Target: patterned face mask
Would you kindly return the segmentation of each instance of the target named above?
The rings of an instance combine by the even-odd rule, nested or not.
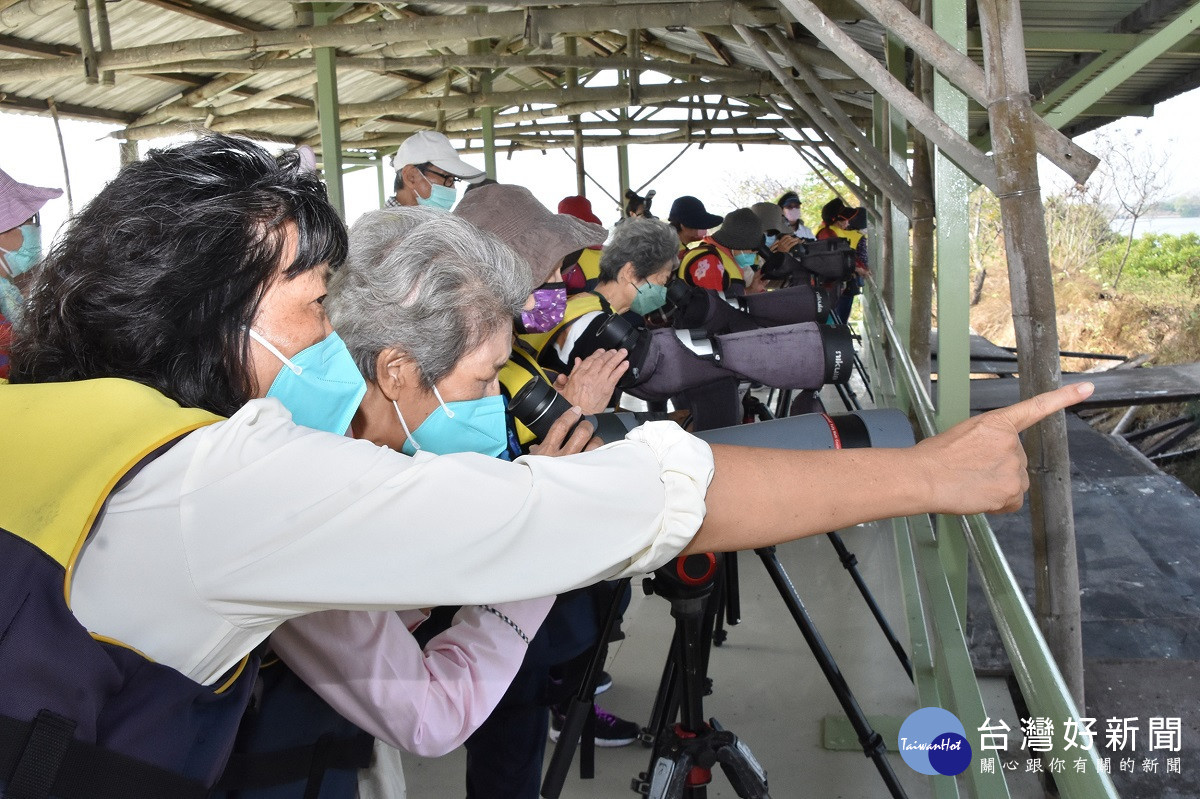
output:
[[[558,326],[564,319],[567,296],[566,288],[564,283],[547,283],[533,292],[534,302],[534,308],[530,310],[523,310],[520,315],[521,323],[526,332],[547,332]]]

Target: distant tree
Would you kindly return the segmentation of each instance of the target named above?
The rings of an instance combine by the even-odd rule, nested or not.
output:
[[[1096,263],[1099,251],[1118,237],[1112,232],[1113,208],[1101,201],[1097,187],[1077,185],[1063,192],[1048,196],[1044,201],[1048,242],[1053,263],[1060,269],[1073,272],[1089,269]]]
[[[1130,222],[1124,253],[1116,269],[1113,285],[1114,289],[1118,286],[1132,247],[1137,222],[1149,209],[1163,197],[1170,175],[1168,168],[1170,157],[1167,151],[1139,145],[1134,139],[1140,134],[1140,130],[1131,135],[1107,135],[1100,137],[1097,150],[1101,160],[1099,184],[1106,196]]]
[[[993,193],[985,187],[979,186],[971,194],[969,199],[970,255],[972,282],[971,306],[979,304],[987,274],[987,265],[1003,248],[1003,230],[999,202]]]
[[[801,200],[801,216],[806,225],[814,229],[820,224],[820,208],[835,195],[813,171],[800,176],[781,179],[773,175],[765,176],[760,175],[743,177],[726,184],[723,198],[732,208],[745,207],[762,201],[775,202],[786,191],[796,191]],[[851,206],[856,204],[854,197],[850,191],[842,187],[837,179],[826,176],[830,183],[842,189],[841,195]],[[847,174],[852,181],[856,178],[853,174]]]

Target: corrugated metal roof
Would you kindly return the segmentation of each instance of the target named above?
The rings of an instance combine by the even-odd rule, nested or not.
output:
[[[36,51],[49,44],[74,53],[80,49],[79,27],[72,0],[0,1],[0,110],[38,112],[52,98],[64,115],[100,118],[138,126],[148,121],[168,126],[215,125],[225,130],[243,129],[285,140],[317,142],[312,52],[301,39],[290,49],[193,51],[196,39],[236,36],[245,31],[285,32],[303,24],[304,5],[265,0],[113,0],[106,5],[115,52],[155,45],[174,45],[158,58],[178,61],[172,71],[149,75],[122,68],[112,86],[86,82],[80,67],[48,76],[13,75],[12,66],[36,62],[63,63]],[[1055,52],[1032,47],[1027,54],[1030,84],[1045,94],[1081,69],[1097,70],[1097,51],[1071,52],[1071,39],[1087,34],[1123,34],[1109,42],[1128,51],[1137,34],[1150,34],[1171,22],[1189,4],[1176,0],[1145,4],[1139,0],[1024,0],[1021,5],[1026,32],[1062,38]],[[460,127],[475,114],[477,104],[455,99],[441,114],[434,106],[414,107],[411,98],[444,96],[447,71],[438,65],[421,64],[385,70],[339,69],[338,90],[345,120],[344,147],[392,134],[400,137],[419,126],[455,123]],[[718,83],[741,78],[771,82],[766,66],[726,22],[710,25],[645,29],[641,46],[644,58],[697,63],[713,71],[731,66],[739,71],[709,79]],[[1095,113],[1124,109],[1137,113],[1156,102],[1200,84],[1200,46],[1191,41],[1195,54],[1171,50],[1104,95],[1101,103],[1068,124],[1068,132],[1087,130],[1109,120]],[[472,49],[466,40],[391,40],[378,38],[371,44],[355,42],[338,47],[339,57],[380,59],[419,55],[467,56]],[[395,20],[462,16],[478,6],[443,4],[360,3],[349,7],[349,25],[368,26]],[[670,6],[670,2],[652,0],[634,5],[612,5],[605,12],[613,27],[579,34],[578,55],[625,57],[622,46],[631,10]],[[515,65],[495,74],[491,92],[519,99],[524,90],[564,92],[564,65]],[[831,0],[821,5],[839,13],[838,26],[876,59],[883,59],[884,28],[847,3]],[[531,55],[564,54],[564,39],[556,34],[549,43],[537,37],[537,4],[487,5],[488,14],[534,9],[528,40],[490,39],[501,51]],[[450,67],[450,96],[479,92],[478,69]],[[832,83],[847,111],[870,106],[862,85]],[[847,73],[826,50],[827,58],[815,58],[814,69],[824,81],[845,81]],[[819,55],[822,48],[801,26],[784,24],[784,29]],[[215,83],[224,89],[188,104],[177,102],[186,93]],[[970,124],[975,133],[987,127],[984,109],[974,106]],[[91,0],[93,40],[99,45],[96,0]],[[683,118],[686,109],[665,109],[656,119]],[[759,104],[748,111],[783,123]],[[262,67],[256,72],[239,72],[251,57]],[[596,1],[553,8],[596,9]],[[600,125],[608,118],[586,113],[584,118]],[[363,114],[361,103],[386,104]],[[488,34],[486,15],[478,22],[481,35]],[[301,69],[272,69],[289,61]],[[981,64],[982,53],[975,49],[970,54]]]

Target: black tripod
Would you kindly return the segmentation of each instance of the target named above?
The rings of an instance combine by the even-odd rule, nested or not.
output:
[[[738,797],[768,798],[766,772],[736,735],[712,719],[705,723],[702,698],[706,691],[706,672],[712,628],[711,595],[719,573],[717,556],[709,553],[678,558],[655,572],[645,584],[646,590],[668,599],[676,627],[657,697],[650,727],[653,750],[649,770],[631,782],[633,790],[652,799],[705,799],[714,766],[719,764]],[[678,713],[679,723],[670,724]]]
[[[650,797],[681,797],[703,799],[713,763],[719,761],[739,796],[766,796],[765,774],[746,747],[714,721],[703,726],[701,696],[708,691],[707,664],[716,618],[720,615],[722,587],[729,590],[721,571],[728,573],[729,561],[719,570],[712,555],[682,557],[655,572],[654,578],[646,583],[648,590],[669,599],[676,622],[671,654],[665,665],[645,741],[655,747],[650,769],[633,782],[633,788]],[[883,738],[872,728],[776,555],[775,546],[756,550],[855,731],[866,756],[872,759],[892,798],[903,799],[907,796],[890,764]],[[691,749],[698,745],[704,758],[697,778],[680,776],[679,761],[693,766]],[[719,754],[728,745],[738,749],[744,757],[728,763]],[[655,787],[667,776],[673,792],[655,793]],[[668,726],[678,713],[682,721],[673,727]],[[761,789],[753,775],[762,775]]]

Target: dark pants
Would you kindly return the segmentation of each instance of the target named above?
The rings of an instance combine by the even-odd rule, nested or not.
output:
[[[549,724],[547,707],[569,698],[579,688],[577,669],[562,669],[564,664],[581,662],[597,643],[601,623],[612,594],[610,584],[603,583],[560,595],[537,634],[532,639],[522,665],[505,694],[491,715],[466,741],[467,759],[467,799],[538,799]],[[438,619],[436,615],[418,629],[422,643],[437,631],[424,629]]]

